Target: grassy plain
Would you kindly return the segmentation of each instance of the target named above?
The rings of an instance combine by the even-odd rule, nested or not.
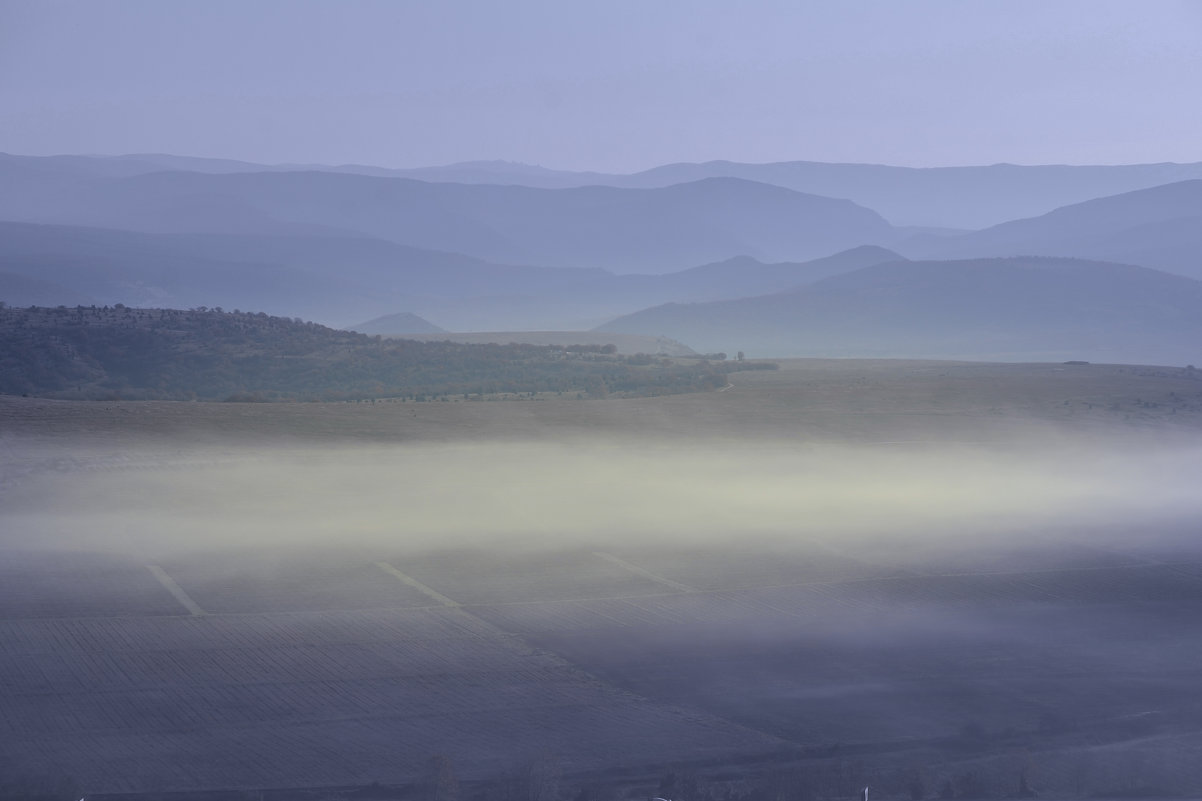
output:
[[[728,392],[579,403],[550,395],[516,403],[482,401],[235,404],[106,401],[78,403],[0,396],[0,424],[6,435],[32,435],[53,440],[83,438],[124,443],[139,438],[185,437],[187,444],[262,441],[361,440],[368,442],[471,441],[478,439],[555,440],[573,436],[664,437],[670,440],[737,437],[804,442],[953,441],[995,442],[1048,430],[1072,433],[1117,435],[1196,430],[1202,423],[1202,370],[1163,366],[1029,364],[806,359],[778,360],[781,370],[736,374]]]
[[[1202,707],[1195,691],[1202,650],[1195,623],[1202,604],[1201,508],[1194,487],[1202,438],[1202,374],[1182,367],[794,360],[775,371],[736,373],[725,391],[656,398],[286,404],[56,401],[0,396],[0,573],[0,759],[6,775],[70,776],[90,793],[403,784],[419,778],[430,755],[446,755],[473,788],[536,763],[557,765],[565,796],[590,783],[610,794],[663,792],[660,775],[695,776],[715,794],[783,781],[797,798],[845,796],[869,782],[885,797],[938,796],[948,783],[959,796],[1013,794],[1021,774],[1046,797],[1202,791]]]

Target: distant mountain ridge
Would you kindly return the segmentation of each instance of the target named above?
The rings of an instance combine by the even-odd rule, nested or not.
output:
[[[526,330],[534,319],[541,322],[535,327],[554,330],[595,327],[614,317],[665,302],[697,302],[749,296],[797,287],[835,274],[902,258],[898,253],[876,246],[864,246],[810,261],[767,264],[745,256],[662,275],[627,274],[594,276],[582,281],[509,294],[425,300],[422,313],[454,330],[470,330],[481,321],[492,321],[495,325],[483,330]]]
[[[1076,348],[1118,359],[1146,360],[1149,353],[1193,358],[1198,333],[1190,328],[1192,283],[1167,292],[1168,276],[1121,265],[1132,264],[1202,279],[1202,177],[1191,177],[1202,165],[909,168],[811,163],[667,165],[632,176],[571,175],[530,165],[479,161],[409,172],[355,165],[309,168],[151,154],[109,158],[74,156],[31,158],[0,154],[0,221],[0,286],[0,301],[16,305],[107,305],[248,308],[340,326],[407,311],[434,328],[458,331],[563,331],[661,321],[696,333],[651,329],[707,351],[753,350],[761,344],[806,355],[817,342],[843,353],[952,354],[987,358],[1061,353]],[[900,204],[916,215],[948,211],[985,216],[1130,184],[1185,179],[1088,199],[975,232],[901,229],[854,201],[795,190],[784,183]],[[711,339],[724,324],[746,337],[742,344]],[[521,184],[586,180],[598,185],[550,189]],[[999,256],[1022,257],[1031,269],[989,260]],[[1114,264],[1070,271],[1071,260]],[[1057,297],[1061,319],[1037,301]],[[1072,272],[1075,290],[1053,279]],[[700,322],[690,304],[709,303]],[[386,327],[419,325],[394,318]]]
[[[0,222],[0,271],[43,283],[37,304],[120,303],[133,306],[216,307],[252,309],[330,322],[362,319],[365,313],[378,315],[404,308],[423,298],[530,291],[604,275],[596,271],[496,265],[463,255],[423,250],[365,237],[293,236],[243,234],[153,233],[86,227]],[[29,305],[13,283],[0,281],[0,301]]]
[[[228,160],[147,154],[112,157],[41,156],[43,166],[61,169],[69,163],[94,175],[130,175],[167,169],[216,173],[314,171],[406,178],[432,182],[515,185],[548,189],[600,186],[631,188],[655,188],[715,177],[733,177],[784,187],[805,193],[850,200],[878,212],[894,225],[976,230],[1011,220],[1041,215],[1056,208],[1092,199],[1202,177],[1202,162],[1117,165],[1022,165],[1004,164],[944,167],[906,167],[872,164],[795,161],[770,163],[710,162],[669,164],[630,174],[567,171],[501,161],[470,162],[419,168],[388,168],[365,165],[266,165]],[[0,155],[0,160],[28,158]]]
[[[599,330],[673,337],[701,350],[744,350],[757,356],[893,357],[1023,361],[1078,359],[1121,362],[1182,364],[1202,362],[1202,282],[1141,267],[1073,259],[1011,258],[956,261],[890,262],[834,276],[791,292],[702,304],[671,304],[628,315],[601,326]]]
[[[0,302],[14,306],[56,306],[62,304],[92,304],[96,302],[95,298],[58,283],[14,272],[0,271]]]
[[[10,157],[0,160],[0,219],[133,230],[154,233],[207,233],[306,236],[372,237],[424,249],[454,252],[497,263],[604,269],[616,272],[664,273],[739,255],[775,261],[804,260],[864,244],[889,244],[898,234],[879,214],[846,200],[827,198],[736,178],[710,178],[686,184],[644,189],[593,186],[554,190],[492,184],[431,183],[412,179],[326,172],[153,172],[115,177],[43,169],[46,164]]]
[[[1202,279],[1202,180],[1188,180],[1096,199],[1059,208],[1039,217],[1014,221],[962,236],[936,241],[915,250],[915,254],[945,258],[949,257],[1039,255],[1077,257],[1131,263]]]
[[[845,197],[879,212],[894,225],[945,228],[978,229],[1012,220],[1041,214],[1058,207],[1095,198],[1193,178],[1202,178],[1202,162],[1187,164],[1152,164],[1101,166],[999,164],[980,166],[914,168],[867,164],[834,164],[804,161],[769,164],[745,164],[717,161],[700,164],[666,165],[632,176],[630,185],[647,186],[719,175],[738,177],[832,197]]]
[[[867,246],[806,263],[761,264],[748,256],[665,275],[615,275],[599,270],[541,268],[494,264],[458,254],[418,249],[367,237],[184,233],[150,233],[71,226],[0,222],[0,300],[15,305],[127,304],[132,306],[213,307],[252,309],[354,328],[354,321],[409,310],[442,329],[466,331],[588,329],[621,314],[668,301],[713,300],[787,288],[838,272],[900,257],[891,250]],[[371,333],[419,333],[394,329]]]
[[[378,317],[355,325],[347,326],[345,330],[371,335],[422,334],[438,334],[447,333],[446,330],[410,312],[399,312]]]

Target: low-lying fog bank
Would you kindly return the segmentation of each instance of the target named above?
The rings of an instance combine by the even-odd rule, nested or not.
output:
[[[1202,516],[1195,478],[1202,473],[1202,438],[1168,445],[1065,439],[997,448],[929,445],[845,446],[699,440],[696,444],[614,441],[335,447],[225,448],[211,458],[203,451],[185,451],[198,461],[159,464],[134,450],[97,470],[30,475],[5,498],[4,547],[115,549],[174,552],[249,545],[288,549],[315,547],[402,549],[409,552],[475,546],[501,550],[599,547],[625,543],[695,546],[747,538],[780,544],[822,541],[965,545],[1046,541],[1050,530],[1128,537],[1127,523],[1143,537],[1154,536],[1161,523]],[[87,450],[63,452],[87,464]]]
[[[823,786],[824,770],[890,799],[938,793],[1012,795],[1020,769],[1045,798],[1146,788],[1202,792],[1202,709],[1192,700],[1202,644],[1195,631],[1202,594],[1202,495],[1202,381],[1194,370],[1110,365],[1028,365],[810,360],[734,377],[725,391],[629,400],[554,399],[320,404],[80,403],[0,396],[0,729],[14,733],[13,765],[76,779],[91,791],[322,786],[414,781],[433,753],[449,757],[462,777],[491,778],[550,753],[568,769],[621,774],[622,765],[707,764],[714,773],[793,753],[792,788]],[[135,772],[106,754],[137,755]]]
[[[917,775],[929,798],[947,782],[997,798],[1013,791],[1020,770],[1048,798],[1136,787],[1202,790],[1197,743],[1202,721],[1193,686],[1202,644],[1194,634],[1202,589],[1201,437],[1059,432],[989,445],[897,441],[851,444],[727,437],[618,437],[369,444],[153,438],[115,448],[87,438],[6,436],[5,463],[39,465],[7,484],[0,507],[0,681],[0,724],[19,735],[10,758],[50,775],[72,776],[92,791],[321,786],[414,781],[434,753],[450,759],[463,778],[492,779],[548,753],[568,770],[620,777],[629,766],[696,764],[727,776],[787,760],[796,788],[834,771],[889,798],[906,798]],[[137,778],[102,756],[115,750],[138,755]]]

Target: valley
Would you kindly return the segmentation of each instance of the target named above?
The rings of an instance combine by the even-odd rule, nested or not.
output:
[[[1202,592],[1194,475],[1202,420],[1202,379],[1184,367],[782,359],[779,370],[731,374],[729,391],[627,399],[530,399],[489,402],[211,404],[156,401],[89,402],[0,396],[3,549],[0,615],[5,766],[26,776],[67,776],[91,795],[316,788],[333,796],[376,783],[403,795],[435,756],[449,760],[468,794],[486,797],[523,766],[552,766],[559,786],[613,794],[653,792],[672,773],[717,792],[744,792],[786,779],[801,792],[842,795],[863,782],[900,797],[916,779],[935,792],[946,782],[996,795],[1012,792],[1021,775],[1052,798],[1141,787],[1191,793],[1200,781],[1193,758],[1202,716],[1186,699],[1198,656],[1190,630]]]

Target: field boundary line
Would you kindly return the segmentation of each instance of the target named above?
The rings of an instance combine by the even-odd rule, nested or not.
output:
[[[450,598],[438,592],[432,588],[402,572],[387,562],[378,561],[374,564],[383,571],[396,578],[405,584],[419,591],[442,606],[454,608],[460,608],[462,605]]]
[[[682,593],[698,595],[713,595],[727,593],[744,593],[762,590],[801,589],[815,587],[835,587],[941,578],[974,577],[1010,577],[1113,570],[1118,571],[1147,569],[1161,567],[1191,578],[1197,578],[1193,573],[1182,573],[1174,568],[1202,565],[1201,561],[1193,562],[1167,563],[1163,565],[1143,564],[1057,568],[1041,568],[1025,570],[979,571],[936,573],[918,573],[906,570],[905,574],[778,583],[746,584],[718,587],[692,588],[652,574],[634,565],[626,564],[621,566],[675,588],[673,593],[646,593],[605,596],[463,603],[464,608],[480,608],[568,603],[591,603],[609,601],[621,601],[672,597]],[[619,563],[623,560],[601,552],[593,552],[597,556]]]
[[[604,552],[593,552],[593,554],[629,571],[675,590],[688,593],[698,592],[695,588],[689,586],[658,575],[641,567]]]
[[[196,603],[186,592],[163,568],[156,564],[148,564],[147,568],[165,589],[193,616],[207,616],[207,612]]]
[[[672,592],[653,592],[561,598],[543,598],[522,600],[457,602],[428,587],[421,591],[437,603],[417,606],[388,604],[354,609],[328,609],[208,612],[191,601],[197,612],[187,606],[190,615],[214,618],[302,618],[322,615],[373,612],[406,613],[448,608],[460,609],[478,621],[484,620],[469,610],[547,604],[582,604],[672,597],[684,593],[703,595],[798,588],[829,587],[956,577],[1007,577],[1072,573],[1161,569],[1190,578],[1198,578],[1196,573],[1184,572],[1183,568],[1202,567],[1202,559],[1176,562],[1149,562],[1126,565],[1112,565],[934,573],[918,573],[905,569],[905,574],[789,582],[741,584],[720,587],[679,589],[679,583],[665,584],[674,588]],[[60,621],[91,623],[99,621],[164,620],[174,616],[149,613],[107,615],[60,615],[24,617],[0,617],[0,631],[7,625],[33,622]],[[385,562],[376,565],[402,581],[409,578]],[[161,581],[154,565],[145,565]],[[663,583],[671,580],[656,576],[653,580]],[[613,560],[609,555],[593,552],[597,556]],[[502,629],[497,630],[505,636],[516,636]],[[642,575],[642,569],[632,565]],[[171,584],[176,584],[163,572]]]

